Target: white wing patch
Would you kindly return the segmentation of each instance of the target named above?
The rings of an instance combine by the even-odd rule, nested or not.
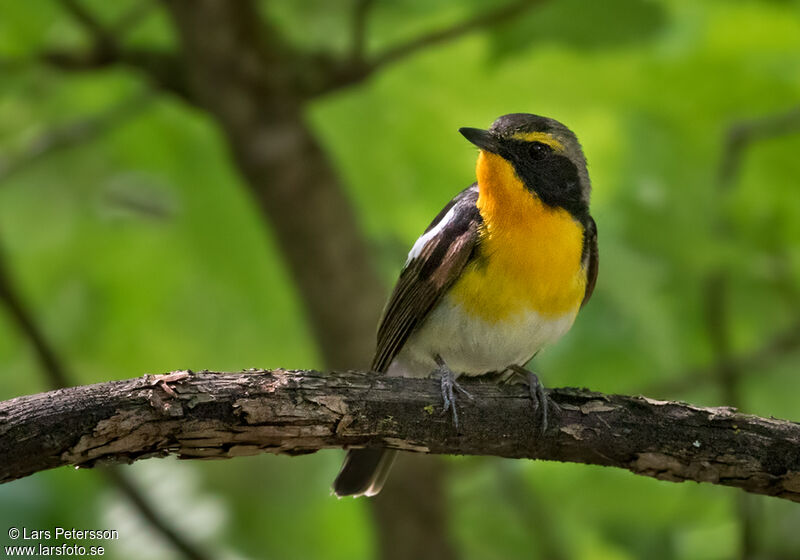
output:
[[[441,232],[453,218],[457,205],[456,203],[435,226],[418,238],[412,247],[409,253],[406,261],[406,265],[414,259],[418,257],[427,243]]]

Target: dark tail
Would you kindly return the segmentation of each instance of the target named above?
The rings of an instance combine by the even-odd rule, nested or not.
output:
[[[341,469],[333,484],[333,490],[337,497],[352,496],[373,496],[379,493],[383,486],[396,456],[397,450],[377,449],[357,449],[348,451]]]

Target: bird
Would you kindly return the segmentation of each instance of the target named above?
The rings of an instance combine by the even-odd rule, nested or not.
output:
[[[458,131],[479,150],[476,168],[476,181],[449,201],[413,245],[380,320],[371,370],[391,376],[420,377],[439,376],[445,412],[449,410],[458,429],[456,394],[472,397],[457,381],[458,376],[526,376],[542,433],[546,430],[548,401],[537,375],[523,368],[542,348],[559,340],[571,327],[580,309],[589,301],[597,280],[599,259],[596,224],[589,211],[591,189],[586,160],[576,135],[558,120],[527,113],[510,113],[497,118],[487,130],[464,127]],[[332,486],[335,496],[374,496],[381,491],[397,451],[383,448],[350,449]]]

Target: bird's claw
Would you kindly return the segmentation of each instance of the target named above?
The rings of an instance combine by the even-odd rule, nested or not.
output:
[[[546,431],[548,426],[548,409],[550,404],[556,405],[549,400],[539,379],[536,374],[520,366],[509,366],[509,370],[521,376],[527,381],[533,409],[534,413],[538,420],[540,431],[543,435]]]
[[[472,394],[462,387],[456,380],[453,372],[439,356],[436,356],[436,361],[441,382],[441,389],[443,401],[443,409],[442,414],[446,414],[449,409],[452,415],[454,425],[457,431],[459,427],[458,415],[456,405],[456,391],[470,399],[474,398]]]

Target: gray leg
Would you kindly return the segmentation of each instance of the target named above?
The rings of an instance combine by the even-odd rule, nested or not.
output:
[[[444,405],[443,410],[443,414],[451,410],[454,425],[457,431],[459,426],[456,404],[455,391],[459,392],[471,399],[474,397],[457,382],[454,374],[441,357],[437,354],[434,359],[438,367],[435,373],[439,375],[441,380],[441,389]]]
[[[520,366],[512,365],[508,369],[521,376],[528,381],[531,400],[534,413],[538,418],[541,432],[543,435],[547,431],[548,411],[549,400],[544,392],[543,386],[536,374]]]

